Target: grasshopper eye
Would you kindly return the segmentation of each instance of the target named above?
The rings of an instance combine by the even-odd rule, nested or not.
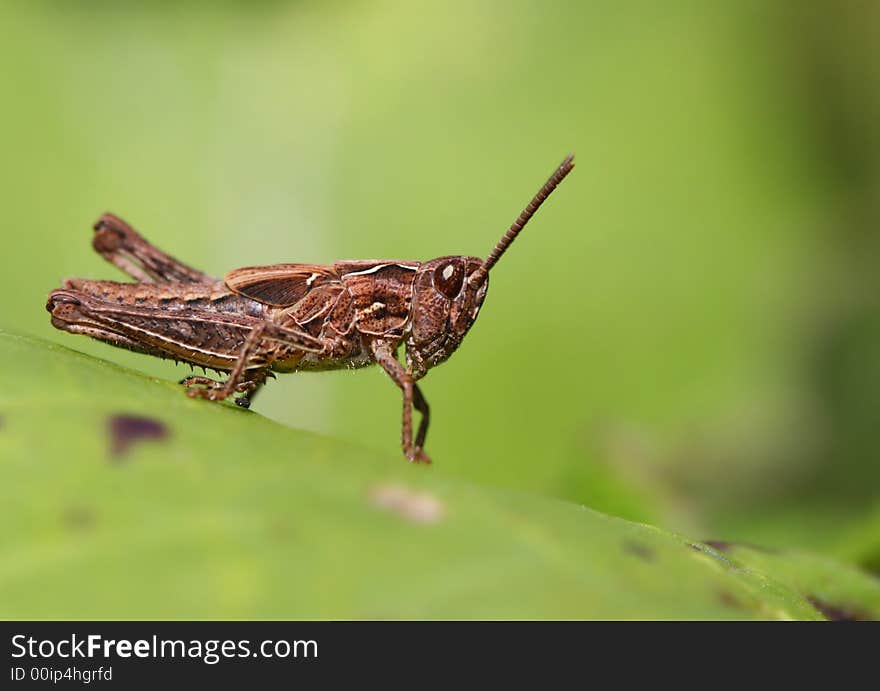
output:
[[[447,299],[452,300],[457,296],[461,289],[464,277],[464,270],[460,262],[455,261],[451,261],[441,265],[435,269],[433,279],[434,287]]]

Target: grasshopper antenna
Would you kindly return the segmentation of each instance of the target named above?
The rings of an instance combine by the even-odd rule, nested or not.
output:
[[[478,286],[484,281],[490,270],[497,262],[541,205],[565,177],[570,173],[574,166],[574,155],[572,154],[566,157],[501,238],[479,268],[472,273],[468,280],[471,286]]]

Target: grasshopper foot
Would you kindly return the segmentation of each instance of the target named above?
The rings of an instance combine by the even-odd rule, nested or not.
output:
[[[223,400],[228,396],[222,386],[217,388],[201,388],[191,387],[186,389],[186,394],[191,398],[200,398],[213,401],[219,401]]]
[[[432,461],[429,455],[420,448],[416,447],[409,451],[406,452],[406,456],[409,461],[415,463],[431,464]]]
[[[191,376],[183,379],[180,383],[185,387],[187,395],[192,398],[201,398],[215,401],[225,399],[229,394],[226,392],[224,383],[202,376]]]
[[[189,390],[193,390],[197,387],[205,387],[208,389],[218,388],[223,386],[223,383],[203,376],[188,376],[178,382]]]
[[[192,398],[201,398],[214,401],[221,401],[234,394],[239,393],[244,395],[234,400],[237,405],[246,409],[250,407],[250,397],[258,387],[258,383],[251,380],[240,382],[231,388],[227,383],[200,376],[190,376],[181,380],[180,384],[186,388],[186,394]]]

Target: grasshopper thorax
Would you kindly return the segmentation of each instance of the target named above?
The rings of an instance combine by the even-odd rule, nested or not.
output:
[[[419,268],[413,287],[412,329],[407,344],[407,359],[415,375],[421,376],[430,368],[447,360],[457,348],[477,317],[488,288],[488,276],[478,283],[467,280],[483,263],[482,259],[476,257],[446,256],[423,263]]]

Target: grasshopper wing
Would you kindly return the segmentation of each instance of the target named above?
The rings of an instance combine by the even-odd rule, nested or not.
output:
[[[340,278],[333,267],[325,265],[299,264],[278,264],[274,265],[239,268],[228,273],[225,278],[226,285],[233,292],[265,304],[278,307],[288,307],[296,304],[314,289],[335,283],[340,284]]]

